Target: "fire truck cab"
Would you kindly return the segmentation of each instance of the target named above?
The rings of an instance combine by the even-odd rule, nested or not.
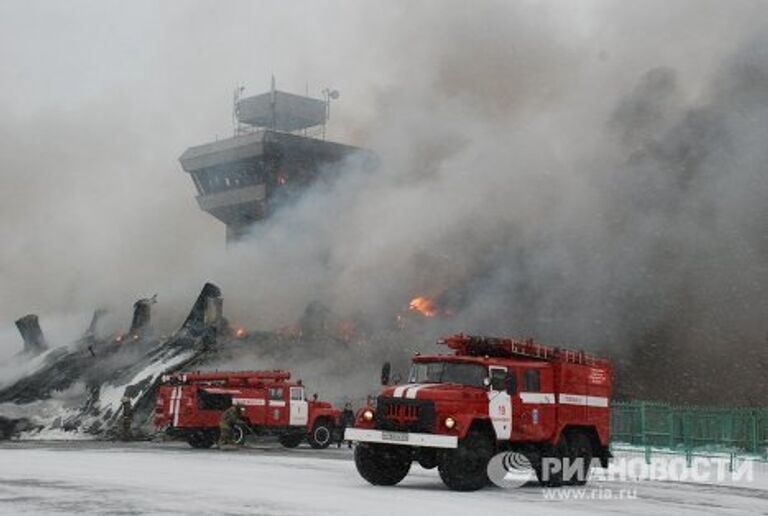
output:
[[[277,435],[282,445],[291,448],[298,446],[305,438],[313,448],[326,448],[331,442],[335,428],[339,425],[340,412],[327,402],[307,399],[305,387],[301,381],[291,382],[289,371],[242,371],[238,372],[198,372],[178,373],[164,376],[157,396],[154,415],[154,424],[159,428],[163,428],[171,436],[185,438],[193,448],[210,448],[219,437],[219,425],[222,412],[235,404],[243,407],[243,424],[235,427],[235,442],[243,444],[248,434],[263,435]]]
[[[346,429],[345,438],[356,442],[355,461],[360,474],[373,485],[395,485],[406,476],[414,459],[424,468],[438,468],[442,480],[449,488],[457,490],[477,490],[488,484],[488,463],[495,453],[517,451],[525,456],[541,483],[552,486],[585,482],[592,460],[598,459],[602,467],[607,467],[609,452],[610,399],[612,390],[612,366],[610,361],[583,352],[571,351],[536,344],[531,340],[456,335],[439,342],[455,352],[451,355],[415,355],[407,383],[402,385],[387,385],[386,372],[382,374],[383,389],[374,404],[358,412],[354,428]],[[579,472],[547,471],[542,475],[542,466],[566,457],[584,468]]]

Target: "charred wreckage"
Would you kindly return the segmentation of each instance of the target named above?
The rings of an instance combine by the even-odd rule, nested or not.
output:
[[[315,447],[324,448],[343,431],[340,411],[314,394],[308,397],[301,379],[291,380],[290,372],[281,370],[227,372],[216,369],[222,362],[261,363],[264,356],[290,363],[297,351],[310,358],[335,346],[345,350],[349,343],[342,337],[328,334],[326,326],[311,314],[303,318],[294,333],[249,331],[231,324],[223,314],[222,291],[213,283],[206,283],[181,326],[171,336],[158,336],[152,326],[151,311],[157,296],[136,301],[129,331],[104,335],[97,328],[106,311],[97,309],[83,337],[68,345],[49,348],[37,317],[31,314],[16,322],[24,342],[24,349],[10,360],[19,373],[17,379],[0,386],[0,439],[45,436],[51,431],[85,435],[94,438],[123,438],[125,420],[121,419],[127,403],[131,414],[130,433],[133,438],[146,439],[160,434],[185,439],[199,447],[211,446],[217,437],[219,418],[227,406],[244,405],[247,426],[238,428],[249,435],[276,435],[285,446],[292,447],[305,440]],[[301,346],[310,340],[315,346]]]
[[[96,328],[105,311],[97,309],[85,334],[71,345],[52,348],[48,347],[37,316],[29,314],[15,322],[24,340],[24,350],[11,360],[27,374],[0,389],[0,407],[13,407],[19,409],[58,399],[62,393],[80,384],[85,386],[86,400],[83,404],[72,406],[63,403],[46,419],[45,409],[32,410],[36,417],[14,417],[10,410],[0,411],[0,437],[9,438],[23,431],[37,431],[45,429],[80,432],[97,436],[107,436],[114,432],[121,403],[125,398],[129,399],[139,426],[150,417],[156,393],[162,374],[175,371],[199,359],[219,340],[232,332],[222,313],[221,290],[208,282],[203,288],[183,324],[172,336],[165,338],[155,336],[151,329],[151,307],[157,298],[141,299],[135,303],[132,321],[128,333],[99,337]]]

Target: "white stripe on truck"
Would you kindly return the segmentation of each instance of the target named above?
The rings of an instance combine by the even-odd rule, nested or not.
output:
[[[232,400],[233,404],[247,406],[263,406],[267,403],[265,399],[255,398],[233,398]]]
[[[407,390],[405,394],[405,397],[409,399],[414,399],[417,397],[417,393],[423,388],[427,386],[422,384],[421,385],[417,385]]]
[[[542,393],[524,392],[520,392],[520,398],[523,403],[546,404],[555,404],[555,397],[554,393]]]
[[[609,401],[607,397],[568,394],[561,394],[559,397],[559,404],[571,405],[586,406],[608,408]]]
[[[398,398],[402,397],[405,391],[410,388],[415,386],[419,384],[406,384],[404,385],[398,386],[394,389],[393,396],[393,397]]]
[[[607,408],[610,402],[607,397],[592,396],[571,394],[561,394],[557,396],[557,403],[565,405],[584,406]],[[552,393],[542,393],[520,392],[520,398],[523,403],[530,404],[556,404],[555,395]]]
[[[170,411],[169,416],[170,414],[173,418],[172,422],[173,426],[178,426],[179,414],[179,410],[181,394],[181,387],[174,387],[172,391],[171,400],[169,409]]]

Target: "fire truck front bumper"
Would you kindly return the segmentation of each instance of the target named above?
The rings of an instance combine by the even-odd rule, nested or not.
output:
[[[349,428],[345,430],[344,439],[350,441],[399,445],[420,447],[441,448],[454,449],[458,447],[458,438],[455,436],[408,432],[401,432],[371,429]]]

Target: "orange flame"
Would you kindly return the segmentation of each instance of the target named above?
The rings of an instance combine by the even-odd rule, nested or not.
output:
[[[238,327],[235,331],[235,337],[239,339],[245,338],[247,335],[247,331],[242,327]]]
[[[409,304],[409,308],[410,310],[418,312],[425,317],[433,317],[438,313],[433,301],[429,297],[419,296],[411,300]]]

